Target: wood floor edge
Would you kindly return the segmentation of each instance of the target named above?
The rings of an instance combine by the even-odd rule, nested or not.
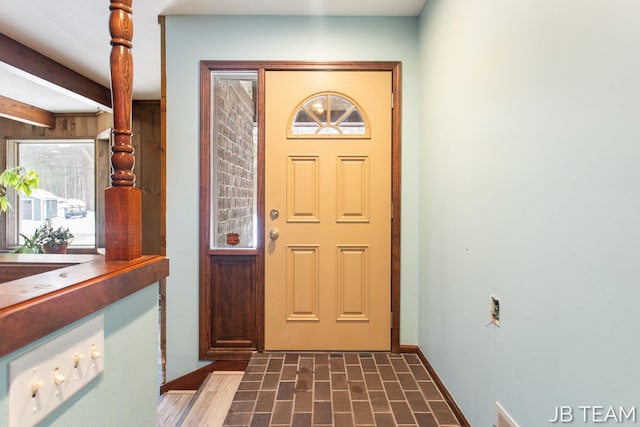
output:
[[[182,412],[175,425],[176,426],[181,426],[185,420],[197,400],[202,392],[202,387],[199,387],[190,400]],[[209,373],[202,382],[203,384],[206,380],[212,373]]]
[[[171,390],[198,390],[201,385],[210,373],[217,371],[245,371],[249,361],[223,360],[219,360],[211,363],[205,366],[166,383],[160,386],[160,394],[164,394]]]
[[[400,346],[407,349],[411,348],[415,348],[415,353],[418,357],[432,378],[435,385],[439,389],[445,400],[460,423],[462,427],[471,427],[471,425],[460,408],[457,404],[448,390],[426,357],[426,356],[418,346]],[[411,351],[400,351],[404,353],[411,353]]]

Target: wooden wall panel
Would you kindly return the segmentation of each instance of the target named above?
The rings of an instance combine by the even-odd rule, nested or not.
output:
[[[161,145],[160,106],[160,101],[133,101],[133,120],[132,124],[133,132],[132,140],[135,151],[136,163],[133,171],[136,176],[136,186],[142,190],[142,232],[143,236],[142,249],[142,254],[162,254],[165,237],[163,231],[162,193],[161,170],[163,150]]]
[[[257,350],[258,329],[256,321],[256,312],[255,308],[258,303],[256,291],[256,256],[237,256],[211,255],[210,260],[210,283],[201,295],[205,308],[201,311],[201,341],[200,358],[216,360],[227,359],[248,359],[252,351]]]
[[[110,130],[102,133],[97,141],[95,154],[96,174],[96,215],[97,245],[101,248],[105,247],[105,223],[104,219],[105,211],[105,190],[110,184],[110,175],[111,171],[110,160],[110,147],[111,145]]]

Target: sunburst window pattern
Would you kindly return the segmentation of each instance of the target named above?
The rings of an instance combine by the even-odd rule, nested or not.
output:
[[[288,136],[296,138],[308,138],[355,137],[360,138],[369,136],[369,127],[364,113],[356,103],[344,95],[336,93],[329,92],[311,96],[300,104],[293,115],[288,128]]]

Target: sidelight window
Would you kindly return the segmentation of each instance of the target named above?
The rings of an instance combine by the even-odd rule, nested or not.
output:
[[[211,90],[211,207],[212,216],[210,243],[210,248],[255,248],[257,227],[257,146],[256,93],[257,73],[213,72]]]

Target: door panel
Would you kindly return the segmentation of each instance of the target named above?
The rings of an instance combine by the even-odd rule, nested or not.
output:
[[[319,161],[318,156],[289,156],[287,164],[287,180],[286,184],[287,192],[287,222],[311,222],[315,223],[319,222],[319,211],[318,213],[320,192],[319,183]]]
[[[265,77],[265,243],[265,348],[270,350],[390,350],[391,274],[391,72],[383,71],[267,71]],[[344,94],[346,99],[353,100],[367,119],[367,136],[340,135],[334,128],[318,136],[292,137],[288,124],[304,100],[325,92],[333,94]],[[349,111],[331,110],[330,100],[317,114],[325,114],[329,119],[354,116]]]

